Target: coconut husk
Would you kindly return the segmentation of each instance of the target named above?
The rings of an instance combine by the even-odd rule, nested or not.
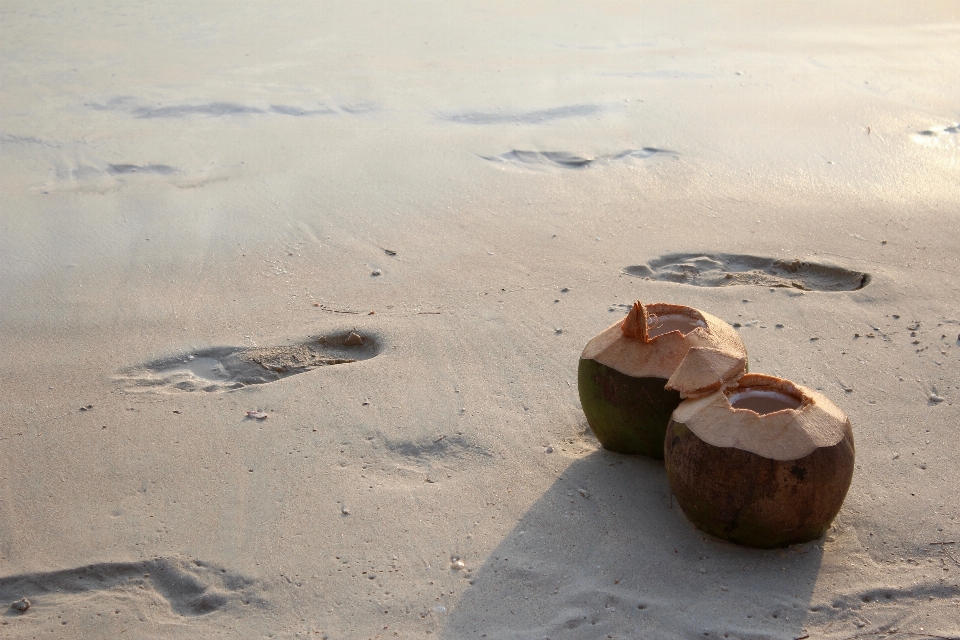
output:
[[[791,460],[801,458],[820,448],[836,445],[850,429],[849,421],[840,409],[821,394],[779,378],[760,374],[747,374],[742,377],[737,385],[708,395],[683,402],[673,414],[673,420],[684,424],[706,443],[719,447],[733,447],[775,460]],[[744,389],[757,389],[783,393],[797,397],[802,405],[797,409],[787,409],[763,415],[748,409],[737,409],[731,405],[728,396]]]
[[[637,301],[625,320],[616,322],[589,341],[581,355],[581,359],[590,359],[632,377],[653,377],[669,379],[679,366],[691,347],[707,347],[729,354],[734,357],[746,357],[746,350],[738,333],[729,324],[710,314],[689,307],[665,303],[654,303],[645,306]],[[651,324],[643,323],[644,316],[656,318],[678,316],[689,319],[694,328],[685,334],[677,330],[650,337],[656,327],[656,320]]]
[[[736,382],[747,372],[747,358],[745,354],[741,355],[720,349],[705,347],[692,347],[676,370],[666,383],[666,388],[678,391],[685,398],[696,397],[711,393]]]
[[[735,387],[681,403],[673,415],[665,434],[665,464],[670,485],[684,513],[699,529],[735,543],[764,548],[773,548],[820,538],[840,510],[853,476],[855,453],[852,429],[848,418],[824,396],[776,377],[748,374]],[[727,399],[746,389],[789,395],[796,399],[796,406],[760,415],[754,410],[734,408]]]

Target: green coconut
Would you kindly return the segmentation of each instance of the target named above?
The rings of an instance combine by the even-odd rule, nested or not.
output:
[[[852,480],[855,454],[852,429],[848,418],[827,398],[811,390],[774,376],[747,374],[733,386],[683,401],[673,414],[665,435],[665,465],[669,483],[683,512],[697,528],[722,539],[751,547],[772,548],[815,540],[824,534],[840,509]]]
[[[646,455],[658,459],[664,456],[664,436],[671,414],[681,402],[681,393],[699,385],[706,392],[735,380],[745,373],[747,366],[746,350],[738,334],[729,324],[707,313],[686,306],[663,303],[644,305],[637,301],[625,320],[612,325],[588,342],[580,358],[578,369],[578,386],[582,407],[592,430],[605,448],[618,453]],[[709,370],[699,367],[686,386],[681,382],[677,388],[666,388],[666,384],[683,362],[691,348],[708,349],[714,356]]]

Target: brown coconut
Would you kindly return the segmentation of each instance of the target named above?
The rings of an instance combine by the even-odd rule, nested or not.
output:
[[[578,370],[578,386],[581,402],[590,427],[605,448],[619,453],[640,454],[662,459],[664,436],[670,416],[681,400],[680,390],[665,387],[692,348],[708,349],[711,355],[709,367],[696,367],[687,385],[697,384],[707,390],[732,382],[745,373],[747,366],[746,350],[738,334],[729,324],[709,314],[687,306],[664,303],[641,304],[638,300],[624,320],[615,323],[588,342],[580,358]]]
[[[736,385],[682,402],[673,414],[665,435],[665,465],[670,485],[684,514],[701,530],[734,543],[763,548],[779,547],[820,538],[839,511],[852,480],[855,453],[852,429],[848,417],[822,394],[773,376],[748,373]]]

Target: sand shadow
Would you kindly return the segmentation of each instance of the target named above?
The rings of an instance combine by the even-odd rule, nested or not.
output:
[[[493,112],[473,111],[437,114],[438,119],[460,124],[475,125],[512,124],[542,124],[561,119],[576,118],[598,115],[604,110],[600,105],[590,104],[575,104],[546,109],[521,112],[503,111],[498,110]]]
[[[273,114],[298,117],[307,117],[321,115],[334,115],[339,112],[323,103],[306,106],[272,104],[267,107],[240,103],[224,102],[214,102],[194,104],[164,105],[144,105],[141,101],[129,96],[114,97],[105,103],[86,103],[86,107],[96,111],[113,112],[126,112],[138,119],[186,119],[198,117],[222,117]],[[380,110],[378,105],[365,103],[360,105],[341,106],[342,112],[354,114],[364,114]]]
[[[625,267],[623,271],[629,275],[654,280],[687,284],[703,287],[716,287],[744,285],[799,289],[805,291],[852,291],[862,289],[870,282],[870,274],[834,266],[799,260],[785,260],[749,255],[688,253],[690,254],[668,254],[652,260],[645,264]]]
[[[106,172],[111,175],[146,174],[171,175],[181,173],[177,168],[162,164],[150,164],[146,165],[124,164],[108,164]]]
[[[799,545],[783,550],[766,551],[743,548],[709,537],[691,526],[671,497],[662,463],[645,458],[619,455],[599,450],[571,464],[551,488],[532,506],[481,567],[473,567],[464,559],[473,581],[448,619],[442,638],[563,639],[667,637],[710,638],[800,638],[821,564],[822,551],[818,544]]]
[[[914,142],[928,147],[952,149],[960,144],[960,123],[954,123],[950,125],[932,127],[915,133],[912,137]]]
[[[943,135],[960,134],[960,123],[956,123],[949,126],[937,127],[919,131],[918,134],[923,136],[934,137]]]
[[[125,383],[128,390],[182,391],[187,392],[201,391],[212,392],[226,391],[275,381],[322,367],[351,363],[376,357],[382,350],[382,342],[378,336],[354,331],[342,331],[308,339],[298,344],[274,347],[213,347],[156,360],[120,371],[116,379]]]
[[[106,608],[130,598],[142,601],[166,601],[172,613],[182,616],[201,616],[221,610],[235,600],[245,605],[252,602],[264,607],[266,602],[256,595],[257,589],[254,580],[229,572],[225,569],[199,561],[176,558],[160,558],[139,562],[98,563],[61,571],[28,573],[0,578],[0,604],[26,598],[31,601],[31,608],[23,612],[9,607],[4,616],[30,615],[38,607],[62,607],[64,602],[97,593]]]
[[[565,151],[542,151],[513,150],[497,156],[480,156],[484,159],[495,164],[531,170],[555,169],[579,170],[608,165],[614,163],[627,163],[637,161],[647,161],[665,156],[677,156],[672,152],[651,147],[645,147],[640,149],[629,149],[619,153],[600,155],[590,158],[584,157]]]

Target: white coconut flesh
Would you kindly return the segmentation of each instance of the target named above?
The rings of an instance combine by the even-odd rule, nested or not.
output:
[[[778,378],[757,374],[748,374],[741,379],[737,387],[718,391],[705,396],[684,401],[674,412],[672,418],[675,422],[683,424],[704,442],[719,447],[737,448],[771,459],[782,461],[803,458],[817,449],[837,445],[850,430],[849,421],[843,412],[825,397],[811,390]]]
[[[745,348],[736,331],[725,322],[709,314],[689,307],[664,303],[654,303],[644,307],[648,317],[654,318],[647,328],[647,342],[624,335],[621,329],[622,321],[616,322],[589,341],[581,355],[581,359],[591,359],[631,377],[656,377],[668,379],[681,363],[691,347],[705,347],[720,350],[738,358],[746,355]],[[630,313],[636,315],[637,305]]]

